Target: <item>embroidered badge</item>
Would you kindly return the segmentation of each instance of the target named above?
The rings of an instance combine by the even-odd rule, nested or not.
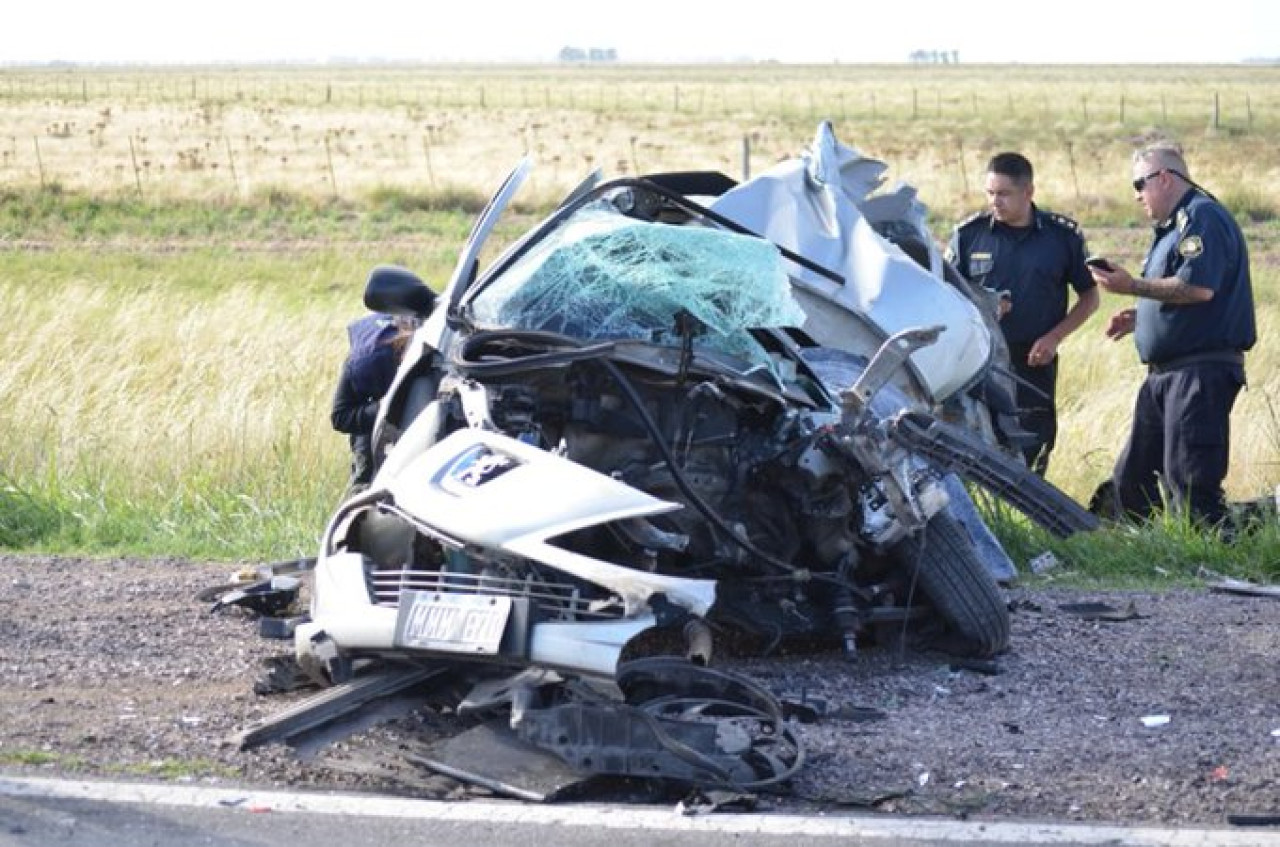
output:
[[[1179,253],[1183,258],[1192,259],[1202,254],[1204,249],[1202,241],[1200,237],[1196,235],[1192,235],[1186,237],[1180,241],[1177,248]]]

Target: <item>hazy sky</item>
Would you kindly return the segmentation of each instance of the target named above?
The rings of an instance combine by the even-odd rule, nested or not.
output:
[[[622,61],[675,61],[745,59],[808,63],[902,61],[912,49],[959,50],[961,62],[1192,62],[1230,62],[1280,55],[1280,4],[1270,0],[1217,0],[1200,7],[1125,0],[1097,0],[961,2],[957,0],[812,0],[808,2],[727,3],[716,0],[368,0],[221,0],[209,4],[154,0],[8,0],[0,33],[0,63],[62,60],[81,62],[197,62],[392,58],[420,60],[549,61],[565,46],[614,48]]]

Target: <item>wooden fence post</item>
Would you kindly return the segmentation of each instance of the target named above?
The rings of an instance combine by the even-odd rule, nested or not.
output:
[[[325,147],[327,164],[331,182],[333,197],[336,201],[338,197],[338,188],[336,182],[336,176],[332,160],[330,138],[327,133],[325,136]]]
[[[140,179],[140,170],[138,166],[133,136],[129,135],[129,142],[132,165],[135,177],[135,182],[139,198],[143,200],[143,190]]]
[[[1065,145],[1069,163],[1070,172],[1072,177],[1076,202],[1080,201],[1081,195],[1074,153],[1073,143],[1068,139]]]
[[[236,170],[234,154],[228,137],[224,135],[224,144],[227,152],[229,169],[233,183],[233,188],[237,198],[239,195],[239,191],[238,178]]]
[[[434,176],[433,172],[430,148],[430,141],[428,135],[423,135],[423,148],[427,171],[429,186],[433,192],[435,189]]]
[[[46,184],[45,173],[40,149],[38,136],[33,138],[33,142],[37,161],[41,190],[45,190]]]

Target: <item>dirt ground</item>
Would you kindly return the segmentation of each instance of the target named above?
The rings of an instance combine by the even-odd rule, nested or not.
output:
[[[992,819],[1054,818],[1120,822],[1225,823],[1232,814],[1280,814],[1280,600],[1190,589],[1164,593],[1031,590],[1014,586],[1006,591],[1014,622],[1010,649],[988,667],[962,668],[943,653],[875,646],[849,661],[835,651],[731,661],[724,667],[750,676],[773,691],[823,707],[818,721],[796,725],[808,758],[785,794],[763,799],[775,811],[840,808]],[[237,607],[214,613],[195,594],[228,578],[228,565],[161,560],[86,560],[0,555],[0,772],[174,780],[205,784],[377,791],[465,800],[476,792],[435,774],[404,782],[370,774],[370,754],[449,729],[446,719],[425,707],[302,757],[279,743],[243,752],[229,737],[306,695],[306,691],[260,696],[253,689],[267,662],[290,651],[291,643],[260,638],[252,616]],[[1095,620],[1070,605],[1104,603],[1121,620]]]

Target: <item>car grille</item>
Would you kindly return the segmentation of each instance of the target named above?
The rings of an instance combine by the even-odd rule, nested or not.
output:
[[[622,618],[624,605],[620,597],[595,593],[585,597],[580,584],[556,583],[530,578],[526,579],[411,569],[390,569],[377,567],[368,569],[366,579],[370,596],[376,605],[398,608],[402,592],[409,591],[460,593],[528,598],[545,620],[607,620]]]

